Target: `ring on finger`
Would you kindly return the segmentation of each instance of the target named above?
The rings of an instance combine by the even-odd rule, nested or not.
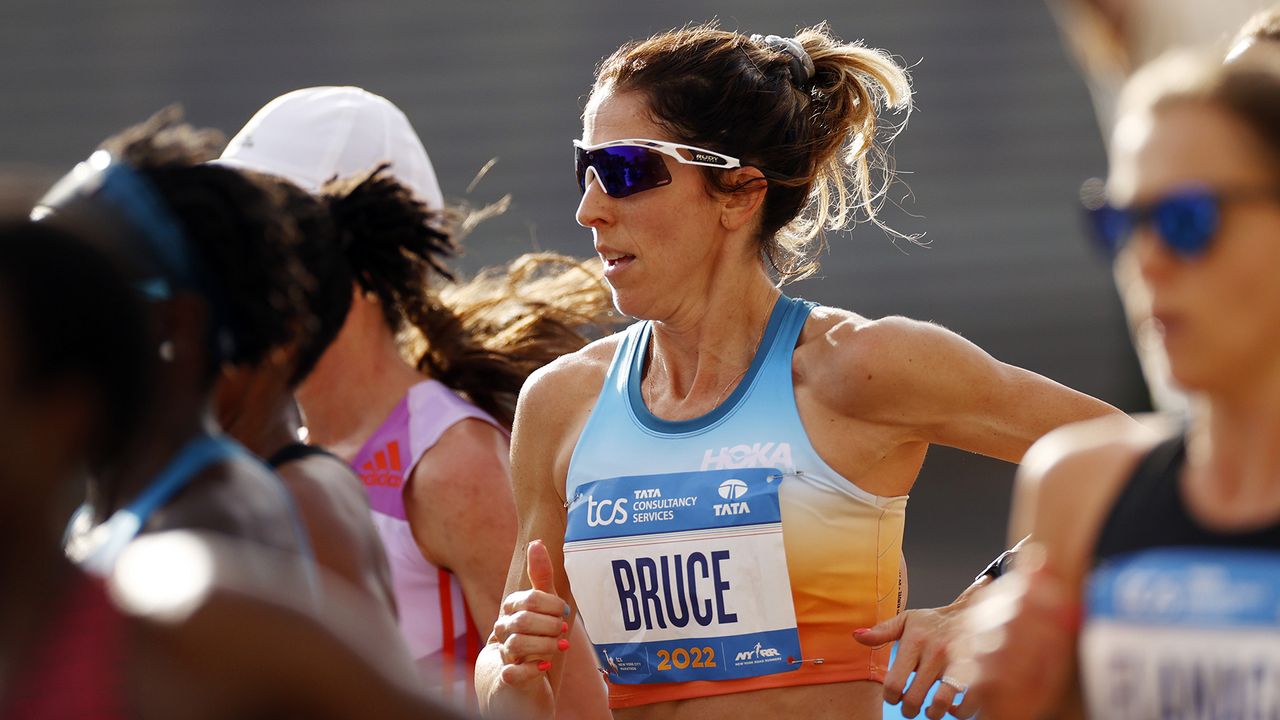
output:
[[[958,693],[963,694],[967,692],[967,685],[953,677],[944,674],[940,679],[941,683],[950,687],[957,691]]]

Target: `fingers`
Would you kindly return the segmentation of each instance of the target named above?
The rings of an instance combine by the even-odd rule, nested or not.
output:
[[[556,594],[554,569],[548,552],[542,541],[534,539],[527,547],[527,570],[533,589],[554,595]]]
[[[537,590],[527,590],[512,593],[504,599],[501,609],[501,615],[513,615],[519,612],[524,611],[546,615],[563,621],[567,619],[569,614],[569,606],[559,597],[553,594]]]
[[[514,634],[509,636],[498,645],[504,664],[514,665],[540,661],[550,663],[570,647],[566,638],[519,634]]]
[[[967,720],[975,715],[978,709],[978,701],[976,696],[970,693],[966,693],[961,703],[957,706],[951,707],[949,711],[952,715],[961,720]]]
[[[947,661],[945,645],[934,643],[922,649],[919,656],[920,662],[915,669],[916,674],[909,687],[902,695],[902,714],[908,718],[913,718],[919,713],[929,691],[945,670]],[[941,688],[950,688],[944,684]]]
[[[939,683],[936,691],[929,706],[925,710],[925,716],[931,720],[942,720],[948,711],[953,707],[955,698],[958,693],[958,689],[947,683]],[[904,716],[906,704],[904,700]]]
[[[523,669],[511,671],[511,683],[528,681],[530,672],[546,672],[571,646],[566,636],[569,630],[568,622],[559,617],[525,611],[520,611],[513,614],[500,616],[495,624],[494,635],[504,667],[518,667]]]
[[[512,685],[522,685],[533,681],[544,675],[571,646],[565,636],[568,632],[569,605],[555,593],[555,572],[547,549],[539,539],[529,543],[526,556],[527,570],[532,589],[511,593],[503,600],[499,617],[494,625],[493,640],[497,643],[503,666],[500,676],[503,682]]]
[[[897,704],[902,701],[909,675],[914,671],[919,660],[920,645],[900,643],[895,657],[884,680],[884,700],[890,704]]]
[[[855,630],[853,634],[856,641],[864,645],[872,647],[878,647],[901,638],[909,611],[905,611],[868,629]]]
[[[500,673],[500,678],[503,683],[513,686],[519,686],[542,679],[547,671],[539,668],[544,667],[549,669],[549,665],[544,660],[542,666],[537,660],[516,664],[504,664]]]

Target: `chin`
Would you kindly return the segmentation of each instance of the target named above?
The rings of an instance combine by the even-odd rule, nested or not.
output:
[[[634,289],[623,290],[611,285],[610,287],[614,307],[618,312],[627,317],[637,319],[652,319],[648,313],[652,306],[652,298],[638,292]]]
[[[1230,374],[1223,371],[1221,362],[1215,362],[1215,358],[1205,356],[1203,353],[1170,353],[1168,357],[1169,367],[1169,376],[1175,386],[1184,392],[1195,393],[1211,392],[1225,381]]]

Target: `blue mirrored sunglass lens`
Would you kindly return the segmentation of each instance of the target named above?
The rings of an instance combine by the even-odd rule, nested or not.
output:
[[[1170,197],[1156,204],[1151,211],[1152,218],[1160,235],[1172,250],[1186,256],[1196,256],[1204,253],[1216,231],[1218,222],[1218,210],[1216,198],[1203,192]]]
[[[1089,211],[1095,238],[1101,246],[1104,251],[1113,254],[1119,251],[1133,230],[1133,222],[1128,212],[1108,205],[1103,205]]]
[[[672,180],[660,155],[645,148],[633,146],[617,146],[591,151],[579,150],[578,175],[580,188],[585,192],[585,176],[587,165],[592,168],[606,193],[610,196],[620,198],[667,184]]]

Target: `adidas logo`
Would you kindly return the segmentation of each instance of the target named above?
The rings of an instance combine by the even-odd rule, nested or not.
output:
[[[358,473],[362,482],[367,486],[400,487],[403,483],[403,471],[398,441],[394,440],[388,443],[385,448],[374,453],[373,459],[362,464],[358,469]]]

